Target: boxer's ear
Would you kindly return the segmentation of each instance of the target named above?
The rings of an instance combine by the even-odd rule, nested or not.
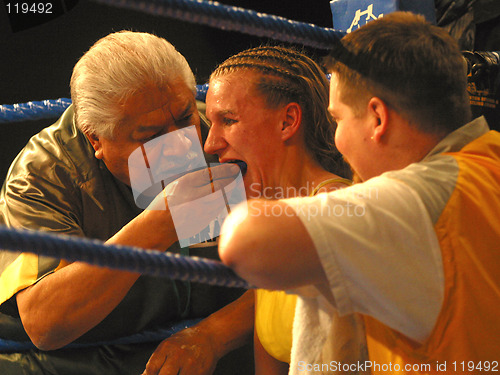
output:
[[[300,128],[302,121],[302,109],[300,105],[295,102],[291,102],[286,105],[283,110],[284,110],[282,126],[281,132],[283,141],[288,140],[296,134]]]

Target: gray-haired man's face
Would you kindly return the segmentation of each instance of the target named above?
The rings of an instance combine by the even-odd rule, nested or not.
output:
[[[130,176],[128,162],[130,154],[145,143],[161,135],[192,125],[196,126],[200,140],[200,120],[194,95],[190,88],[182,80],[174,81],[168,89],[161,90],[153,86],[147,92],[134,95],[125,102],[124,109],[124,121],[116,128],[112,140],[102,137],[88,136],[95,150],[95,156],[99,159],[103,160],[110,172],[118,179],[130,186]],[[176,143],[176,147],[163,150],[169,153],[168,157],[174,160],[187,152],[193,140],[185,138]]]

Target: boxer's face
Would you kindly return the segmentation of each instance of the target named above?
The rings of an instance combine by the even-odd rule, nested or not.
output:
[[[205,144],[205,152],[212,154],[217,154],[221,163],[236,160],[240,160],[246,163],[247,167],[246,172],[243,178],[248,199],[262,197],[264,186],[275,186],[274,182],[281,174],[280,166],[278,161],[282,152],[281,127],[282,111],[268,108],[265,101],[256,91],[254,84],[257,74],[246,71],[239,71],[211,79],[206,99],[206,114],[211,124],[210,131]]]
[[[195,125],[198,131],[199,140],[192,140],[183,136],[179,136],[173,147],[163,150],[171,161],[180,160],[190,147],[193,141],[200,141],[201,137],[200,130],[200,120],[193,93],[183,81],[179,80],[174,82],[168,89],[161,90],[153,86],[144,93],[140,93],[130,97],[123,106],[124,110],[124,120],[116,126],[112,139],[91,135],[87,135],[94,148],[96,158],[103,160],[110,172],[119,180],[130,186],[130,176],[128,162],[130,154],[145,143],[159,136],[188,126]]]

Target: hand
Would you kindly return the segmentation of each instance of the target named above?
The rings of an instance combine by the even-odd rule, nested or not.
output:
[[[179,239],[189,238],[200,232],[216,219],[221,223],[233,207],[245,199],[243,180],[239,174],[240,169],[237,165],[227,163],[189,173],[167,185],[150,206],[149,209],[161,209],[160,203],[165,210],[165,200],[172,216]]]
[[[226,163],[210,167],[205,168],[192,172],[188,173],[177,179],[169,183],[163,190],[151,203],[146,210],[165,210],[165,204],[171,207],[191,202],[209,195],[219,190],[224,189],[228,193],[235,189],[238,184],[236,179],[241,169],[235,164],[230,163]]]
[[[209,195],[222,189],[227,190],[227,193],[234,189],[237,181],[235,181],[240,171],[240,166],[230,163],[224,163],[189,173],[183,176],[167,185],[163,192],[168,201],[169,207],[191,202],[198,199]]]
[[[183,330],[173,335],[161,343],[150,358],[147,364],[143,375],[211,375],[215,369],[219,356],[214,344],[207,335],[202,333],[195,327],[191,327]]]

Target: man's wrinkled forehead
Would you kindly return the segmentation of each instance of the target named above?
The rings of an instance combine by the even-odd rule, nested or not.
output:
[[[123,105],[123,123],[136,123],[144,126],[155,125],[166,121],[176,122],[190,115],[197,110],[195,98],[191,90],[183,83],[183,86],[175,85],[173,89],[160,89],[155,87],[147,91],[135,94],[128,98]]]

